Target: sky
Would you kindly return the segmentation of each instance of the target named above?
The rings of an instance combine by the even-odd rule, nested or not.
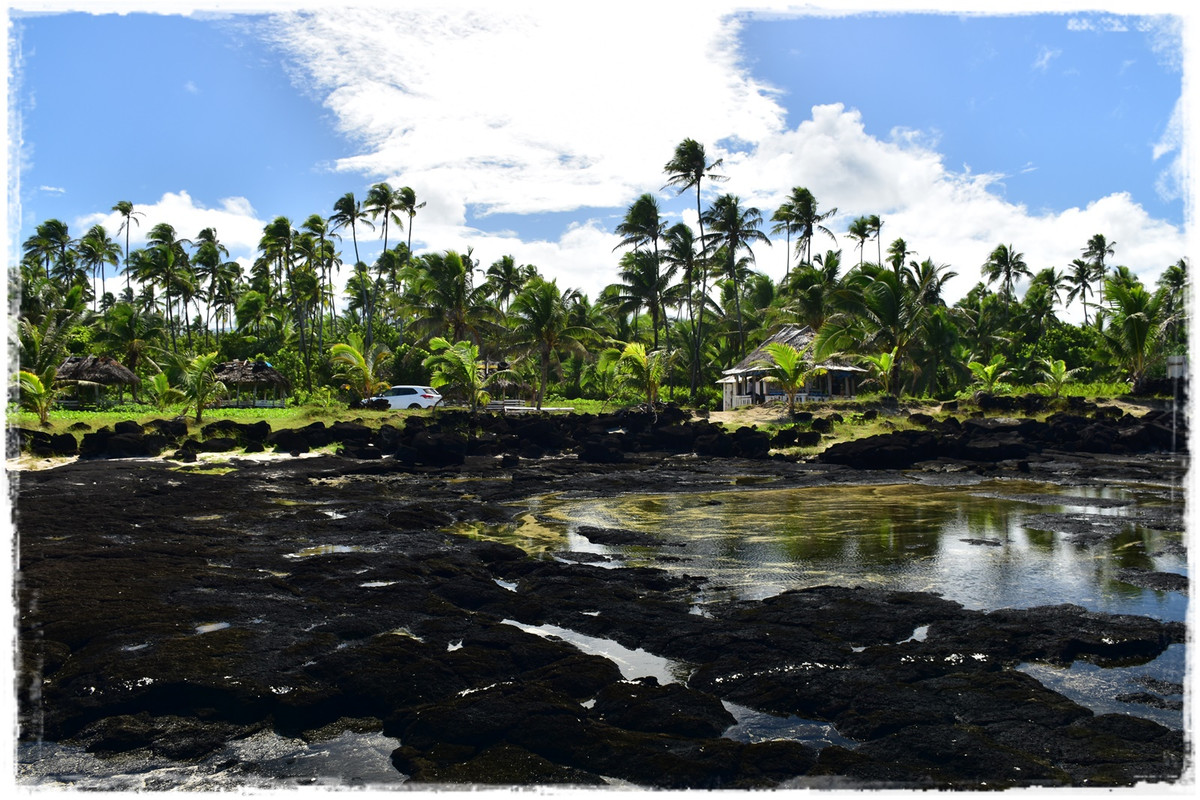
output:
[[[1097,232],[1115,244],[1115,258],[1151,284],[1165,267],[1188,255],[1192,204],[1187,134],[1194,20],[1174,2],[1009,2],[1003,14],[987,3],[887,2],[832,6],[666,0],[660,3],[430,2],[340,4],[196,0],[192,3],[31,0],[8,3],[8,251],[11,264],[38,223],[60,218],[76,237],[98,223],[115,236],[121,222],[111,207],[126,199],[143,215],[131,235],[133,248],[157,222],[170,222],[184,239],[213,226],[233,257],[249,266],[265,224],[284,215],[297,227],[312,213],[330,216],[336,199],[349,191],[362,200],[375,182],[412,187],[424,206],[402,234],[417,251],[470,250],[482,268],[507,254],[592,297],[618,276],[615,227],[641,193],[655,194],[669,223],[695,223],[695,195],[666,188],[664,166],[685,137],[701,142],[725,181],[705,183],[704,205],[729,192],[769,218],[795,186],[811,190],[837,239],[819,235],[812,250],[842,249],[844,264],[857,264],[860,252],[845,230],[858,215],[881,216],[883,249],[900,236],[912,251],[958,273],[946,289],[954,301],[981,280],[980,267],[998,244],[1012,245],[1033,269],[1067,268]],[[790,262],[781,234],[754,250],[756,268],[778,280]],[[370,264],[380,251],[379,231],[358,230],[360,256]],[[349,229],[341,247],[347,265],[354,261]],[[1079,306],[1061,315],[1081,319]]]

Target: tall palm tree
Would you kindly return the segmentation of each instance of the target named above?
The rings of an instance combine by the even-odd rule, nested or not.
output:
[[[693,139],[687,137],[677,145],[672,158],[663,168],[669,179],[664,187],[675,186],[679,195],[691,188],[695,188],[697,217],[701,218],[701,185],[704,178],[717,182],[725,180],[724,176],[712,172],[724,162],[721,158],[709,163],[704,146]],[[691,395],[694,400],[698,389],[704,310],[707,300],[707,271],[701,268],[700,273],[701,280],[700,301],[694,333],[694,353],[691,378]],[[704,223],[700,218],[700,243],[705,242]]]
[[[369,190],[363,208],[369,213],[372,219],[382,218],[382,253],[388,253],[389,226],[393,223],[403,229],[403,224],[399,215],[403,201],[400,193],[385,182],[374,184]],[[370,347],[373,340],[373,330],[379,291],[381,281],[377,279],[372,291],[367,311],[367,323],[365,335],[366,347]],[[377,267],[381,272],[387,261],[381,257],[377,262]]]
[[[702,261],[697,251],[697,241],[693,229],[685,223],[680,222],[672,226],[665,232],[664,239],[666,247],[663,260],[670,265],[671,273],[680,275],[680,283],[670,291],[673,298],[677,298],[682,294],[682,302],[686,305],[687,323],[694,330],[696,321],[696,297],[694,289],[698,279]]]
[[[125,232],[125,259],[127,283],[126,288],[127,292],[132,293],[130,281],[129,264],[129,256],[130,252],[129,243],[130,231],[132,224],[140,225],[136,217],[145,216],[140,212],[135,212],[133,204],[129,201],[122,200],[112,207],[112,211],[118,212],[122,219],[121,223],[117,231],[117,235]]]
[[[347,227],[351,227],[356,266],[361,263],[358,249],[356,232],[357,226],[361,224],[374,229],[374,225],[369,217],[369,213],[355,197],[352,192],[348,192],[334,202],[334,212],[328,219],[332,230],[338,230]]]
[[[104,276],[104,264],[118,265],[120,253],[120,246],[110,238],[102,225],[96,224],[81,239],[78,246],[79,258],[84,267],[91,267],[94,281],[98,279],[98,287],[93,296],[94,302],[96,297],[103,294]]]
[[[1014,301],[1014,283],[1021,277],[1032,277],[1032,273],[1024,260],[1023,254],[1018,252],[1010,245],[999,244],[991,253],[981,269],[989,284],[998,281],[1001,285],[1001,293],[1005,300],[1006,317]]]
[[[739,355],[744,355],[745,345],[745,333],[741,310],[741,283],[737,267],[744,253],[751,264],[755,259],[751,247],[755,243],[764,242],[769,245],[771,240],[759,228],[763,219],[760,212],[756,207],[743,207],[739,197],[728,193],[717,198],[701,219],[709,225],[715,243],[722,249],[724,254],[723,273],[733,284],[738,332]]]
[[[341,238],[333,229],[332,219],[328,220],[317,214],[311,214],[301,226],[301,230],[317,239],[317,247],[308,249],[315,265],[319,269],[321,277],[321,292],[322,304],[325,299],[329,299],[330,326],[334,326],[334,314],[332,276],[337,257],[336,249],[332,245],[332,240]],[[318,305],[318,322],[322,311],[322,306]],[[318,350],[324,350],[319,340],[317,346]]]
[[[851,237],[857,241],[857,246],[860,251],[860,267],[863,263],[863,254],[865,247],[865,243],[871,236],[871,223],[869,218],[865,216],[860,216],[853,221],[849,226],[847,232]]]
[[[512,337],[517,347],[537,355],[540,371],[540,380],[536,406],[540,411],[545,396],[551,365],[559,349],[583,350],[578,338],[586,335],[586,330],[570,326],[570,310],[575,290],[560,291],[555,282],[535,277],[528,282],[514,300],[510,309],[512,320]]]
[[[823,256],[819,255],[814,258],[814,263],[800,266],[782,287],[784,310],[815,331],[819,331],[834,310],[834,297],[840,285],[839,271],[841,251],[829,251]]]
[[[70,235],[67,224],[55,219],[49,219],[38,225],[34,234],[23,243],[23,249],[26,257],[44,264],[44,270],[47,275],[54,275],[56,265],[65,265],[70,249],[74,243]]]
[[[407,215],[409,220],[407,246],[411,253],[412,235],[412,223],[418,210],[426,206],[425,202],[417,203],[415,191],[411,188],[406,186],[399,189],[397,193],[399,200],[398,209]]]
[[[486,284],[491,295],[498,302],[502,304],[502,313],[507,314],[510,301],[520,290],[527,280],[536,274],[536,268],[530,265],[524,265],[518,266],[512,255],[505,255],[498,259],[489,266],[486,272]]]
[[[775,223],[770,230],[772,234],[784,233],[786,250],[785,255],[785,266],[784,281],[791,274],[791,234],[796,231],[795,209],[790,200],[785,200],[775,211],[770,220]]]
[[[1093,293],[1092,282],[1095,277],[1094,273],[1095,265],[1081,258],[1076,258],[1071,263],[1072,270],[1066,279],[1071,287],[1066,296],[1066,304],[1068,305],[1077,297],[1082,301],[1085,319],[1084,323],[1085,327],[1089,325],[1088,310],[1088,295]]]
[[[867,217],[868,221],[868,227],[877,242],[877,263],[882,265],[881,236],[883,221],[879,216],[874,214]]]
[[[1098,280],[1104,280],[1106,270],[1105,259],[1115,255],[1115,242],[1109,242],[1103,234],[1095,234],[1088,241],[1087,245],[1082,249],[1083,257],[1095,266],[1095,275]]]
[[[205,327],[207,333],[214,300],[219,292],[218,283],[222,270],[222,266],[229,254],[228,249],[219,241],[215,228],[208,227],[202,230],[196,238],[197,249],[192,256],[192,261],[198,281],[202,284],[207,280],[208,286],[207,295],[208,301],[206,314]]]
[[[468,259],[453,250],[442,253],[432,252],[423,254],[404,270],[405,282],[408,288],[408,303],[416,315],[411,326],[427,338],[441,336],[457,342],[469,339],[480,343],[484,332],[493,332],[499,328],[495,321],[499,313],[489,300],[489,287],[485,285],[475,286],[473,272],[468,265]]]
[[[836,208],[822,213],[818,209],[818,202],[810,191],[804,187],[794,187],[789,198],[798,234],[797,245],[797,252],[803,252],[805,261],[811,261],[811,242],[816,233],[824,233],[836,242],[836,235],[821,223],[838,213]]]
[[[619,304],[616,309],[621,313],[632,313],[636,316],[638,310],[644,307],[651,317],[653,348],[658,350],[660,326],[665,326],[666,321],[665,306],[674,272],[672,265],[664,272],[656,255],[645,251],[632,251],[623,256],[620,263],[620,283],[614,284],[617,293],[613,297]]]

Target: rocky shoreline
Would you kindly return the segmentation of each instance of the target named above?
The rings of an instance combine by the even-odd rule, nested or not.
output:
[[[1182,624],[1061,606],[980,612],[930,594],[828,586],[785,593],[763,600],[693,606],[700,579],[647,567],[608,567],[528,557],[521,549],[447,533],[454,523],[511,521],[521,500],[554,491],[604,497],[628,491],[695,491],[730,487],[730,476],[772,478],[772,487],[908,481],[950,483],[1003,474],[1089,486],[1113,479],[1177,480],[1186,465],[1164,449],[1162,419],[1126,419],[1086,409],[1053,422],[1012,421],[929,425],[930,445],[903,444],[910,462],[896,464],[898,437],[876,442],[849,464],[837,454],[808,464],[769,456],[773,436],[751,429],[730,433],[672,410],[598,417],[465,420],[465,416],[411,417],[403,428],[375,430],[349,424],[295,433],[217,422],[196,440],[170,423],[83,435],[75,463],[18,476],[19,738],[78,744],[104,759],[137,752],[186,763],[208,758],[228,742],[266,730],[310,740],[342,730],[372,730],[400,740],[391,762],[412,784],[601,785],[614,781],[653,788],[747,788],[789,786],[1000,788],[1008,786],[1120,786],[1181,779],[1192,758],[1182,733],[1134,716],[1094,713],[1013,668],[1021,662],[1143,664],[1187,638]],[[771,714],[826,721],[856,745],[815,748],[797,741],[741,742],[721,736],[733,720],[724,701]],[[626,681],[614,662],[514,625],[556,626],[664,657],[687,667],[687,682]],[[341,454],[256,461],[237,454],[271,449],[299,455],[322,441],[342,441]],[[224,471],[209,469],[194,456],[223,449],[231,454]],[[67,449],[22,432],[27,450]],[[1166,513],[1151,523],[1179,531],[1179,515]],[[616,542],[634,532],[593,530]]]

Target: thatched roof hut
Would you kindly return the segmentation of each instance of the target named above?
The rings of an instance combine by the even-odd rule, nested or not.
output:
[[[222,404],[226,406],[247,407],[282,406],[291,389],[291,384],[284,375],[264,361],[235,360],[218,364],[214,369],[214,378],[223,383],[233,396]]]
[[[286,393],[291,389],[290,383],[284,375],[263,361],[235,360],[218,364],[214,370],[215,379],[223,383],[230,388],[272,389]]]
[[[72,356],[65,359],[56,371],[56,380],[63,382],[75,382],[105,385],[134,385],[140,382],[139,378],[130,370],[114,359],[104,356],[92,356]]]

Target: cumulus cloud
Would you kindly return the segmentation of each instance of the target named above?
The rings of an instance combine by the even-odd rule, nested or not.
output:
[[[144,246],[147,233],[158,223],[167,223],[174,227],[178,238],[192,239],[204,228],[214,228],[221,242],[233,253],[252,253],[261,239],[266,220],[259,219],[249,201],[242,197],[224,198],[216,208],[207,208],[199,204],[185,191],[165,193],[157,202],[148,204],[134,203],[135,221],[131,229],[130,249]],[[91,215],[75,220],[70,228],[83,230],[100,223],[114,238],[124,219],[115,210]]]
[[[783,113],[768,87],[756,83],[738,65],[737,24],[708,9],[681,14],[673,4],[642,4],[633,15],[608,7],[559,3],[535,6],[506,4],[480,7],[409,5],[386,10],[342,8],[273,17],[270,36],[291,58],[295,79],[317,95],[334,114],[342,131],[361,144],[362,153],[339,161],[336,168],[414,185],[436,186],[447,195],[427,213],[461,214],[467,202],[478,212],[530,213],[618,205],[643,189],[638,176],[657,175],[675,145],[686,135],[708,143],[736,135],[753,142],[780,128]]]

